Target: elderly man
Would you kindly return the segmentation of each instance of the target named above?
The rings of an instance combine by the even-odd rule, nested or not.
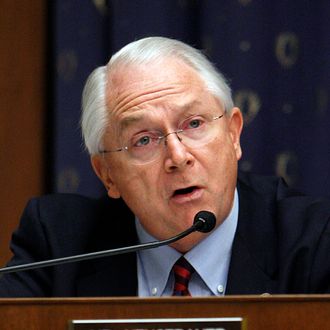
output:
[[[168,246],[113,257],[103,258],[30,271],[5,274],[0,280],[0,295],[5,296],[158,296],[181,295],[204,296],[230,294],[295,293],[330,293],[330,263],[327,255],[330,250],[330,205],[328,201],[315,200],[292,191],[279,179],[238,173],[237,164],[242,154],[240,139],[243,122],[240,110],[233,105],[230,89],[225,80],[201,52],[179,41],[160,37],[150,37],[133,42],[114,54],[107,65],[96,69],[89,78],[84,89],[83,98],[82,131],[95,173],[104,184],[108,196],[97,200],[75,195],[53,195],[31,200],[23,215],[20,226],[14,234],[11,245],[14,255],[8,265],[20,264],[165,239],[180,233],[192,225],[195,214],[201,210],[211,211],[216,216],[216,228],[209,234],[196,232]]]

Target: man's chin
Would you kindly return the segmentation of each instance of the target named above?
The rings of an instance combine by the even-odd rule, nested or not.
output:
[[[198,232],[194,232],[182,239],[178,240],[178,241],[171,244],[170,245],[171,247],[175,249],[179,252],[184,254],[185,253],[192,249],[195,246],[207,236],[207,234],[202,233]]]

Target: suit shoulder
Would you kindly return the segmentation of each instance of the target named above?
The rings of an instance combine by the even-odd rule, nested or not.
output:
[[[319,228],[319,234],[329,225],[330,213],[330,199],[322,197],[309,196],[289,187],[283,179],[275,176],[267,176],[245,173],[240,174],[239,183],[240,187],[251,193],[252,191],[265,201],[268,209],[273,209],[272,213],[276,216],[277,222],[281,232],[292,232],[292,228],[295,228],[295,234],[307,231],[313,231],[312,228]]]
[[[28,204],[36,205],[40,208],[45,210],[50,209],[53,211],[60,211],[64,209],[72,211],[91,208],[95,207],[100,204],[104,204],[107,198],[103,197],[99,198],[94,198],[81,195],[77,194],[61,193],[57,193],[53,194],[49,194],[31,198],[28,202]]]
[[[268,205],[276,205],[276,208],[279,215],[283,212],[298,215],[304,218],[323,214],[322,218],[327,218],[330,213],[330,199],[312,196],[307,195],[295,189],[290,188],[282,178],[274,176],[266,176],[239,172],[238,186],[239,190],[244,191],[246,196],[252,194],[267,202]]]
[[[120,224],[127,223],[131,219],[129,211],[123,201],[111,199],[106,195],[99,198],[93,198],[72,194],[50,194],[37,197],[31,198],[23,212],[19,226],[15,233],[27,235],[36,235],[37,231],[39,236],[46,236],[50,240],[58,242],[52,244],[57,246],[59,240],[68,242],[79,241],[87,241],[89,237],[94,235],[99,236],[102,232],[111,233],[116,233],[119,226],[119,222],[113,221],[118,213],[122,214],[122,220]]]
[[[23,218],[38,219],[42,223],[58,225],[65,223],[71,223],[78,222],[81,224],[94,218],[99,218],[100,214],[104,213],[106,208],[111,204],[110,198],[106,196],[98,198],[92,198],[76,194],[50,194],[32,198],[28,202],[23,214]]]
[[[295,190],[289,188],[284,179],[276,176],[268,176],[245,172],[239,172],[238,177],[238,185],[239,189],[248,189],[253,191],[258,194],[263,195],[280,195],[283,197],[291,195],[303,195]]]
[[[82,195],[77,194],[61,193],[54,194],[50,194],[44,195],[37,197],[31,198],[29,202],[32,203],[38,203],[41,207],[46,208],[60,208],[64,207],[70,208],[75,207],[84,208],[89,208],[101,203],[105,199],[104,197],[100,198],[94,198]]]

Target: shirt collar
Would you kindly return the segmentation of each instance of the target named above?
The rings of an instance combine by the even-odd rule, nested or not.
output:
[[[154,287],[159,289],[157,295],[161,295],[165,289],[168,279],[170,273],[173,266],[176,261],[182,254],[177,251],[169,246],[166,245],[161,247],[144,250],[138,252],[138,257],[140,260],[140,262],[142,277],[146,282],[148,292],[151,293]],[[145,243],[155,241],[155,238],[145,231],[140,222],[136,218],[136,225],[138,237],[141,243]]]
[[[218,283],[226,284],[231,253],[231,249],[238,222],[238,210],[239,206],[237,188],[234,195],[234,202],[230,213],[223,223],[214,230],[204,239],[192,249],[185,254],[186,258],[192,265],[213,294],[218,295]],[[138,256],[142,267],[141,271],[147,283],[148,291],[151,292],[152,288],[158,287],[158,295],[161,295],[165,289],[172,267],[181,254],[173,248],[169,246],[162,246],[157,248],[139,251]],[[136,218],[136,225],[138,237],[141,243],[155,241],[155,238],[146,232],[138,220]]]

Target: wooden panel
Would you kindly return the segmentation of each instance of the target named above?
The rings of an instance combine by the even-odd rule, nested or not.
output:
[[[45,62],[45,25],[46,17],[45,12],[46,2],[42,0],[24,1],[0,0],[0,7],[0,99],[0,227],[0,266],[11,256],[8,246],[12,231],[17,225],[19,218],[28,198],[43,192],[43,124],[45,96],[46,91],[44,78]]]
[[[28,329],[68,329],[69,320],[90,319],[125,319],[148,318],[187,318],[210,317],[243,317],[246,321],[248,329],[258,330],[297,329],[329,329],[330,323],[330,295],[318,296],[270,296],[266,297],[254,296],[237,296],[202,298],[171,297],[167,298],[146,298],[142,299],[136,298],[100,298],[34,299],[0,299],[0,328],[5,330]]]

